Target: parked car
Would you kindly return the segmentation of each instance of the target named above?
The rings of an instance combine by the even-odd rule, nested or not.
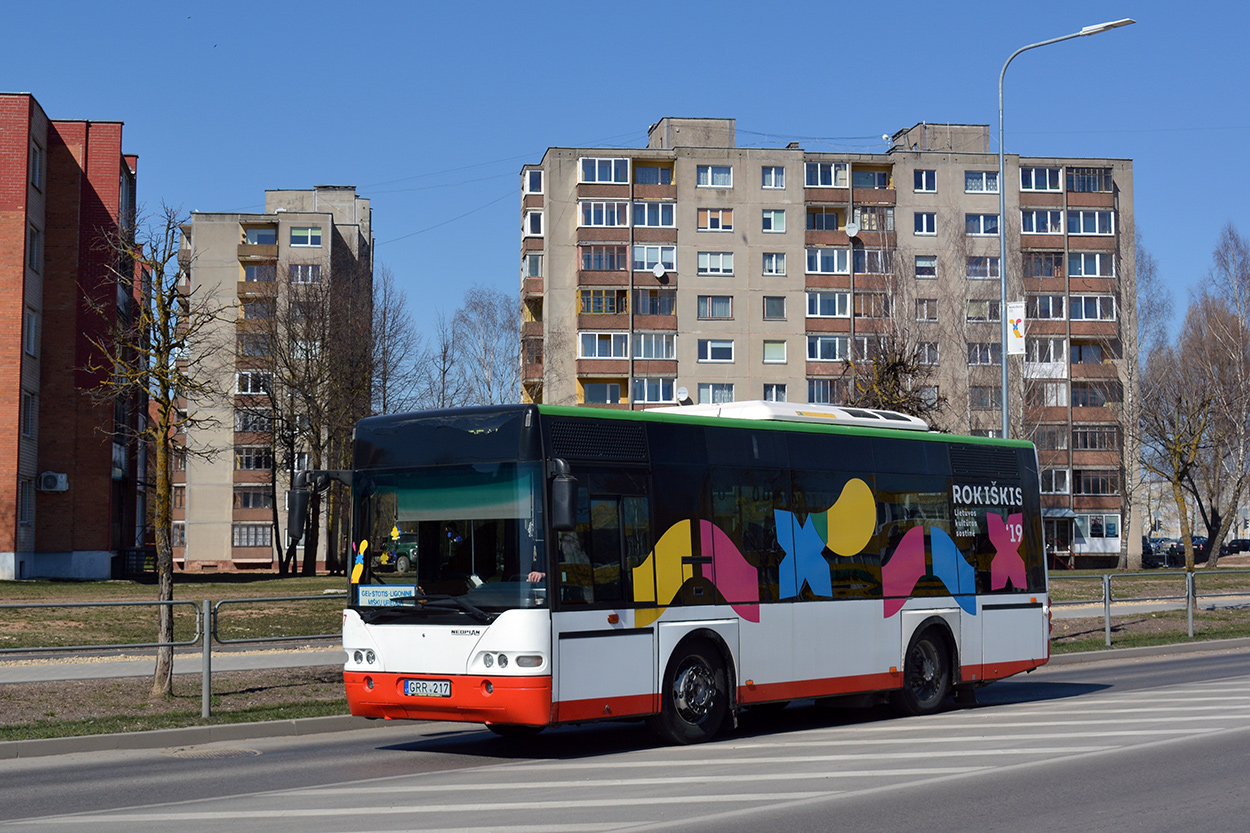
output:
[[[1176,539],[1164,539],[1171,541],[1166,551],[1166,555],[1163,566],[1173,566],[1177,567],[1185,565],[1185,554],[1183,541]],[[1193,535],[1192,540],[1195,557],[1195,563],[1206,563],[1209,557],[1208,540],[1205,536]]]
[[[372,566],[375,571],[392,571],[400,573],[406,573],[410,571],[415,563],[418,546],[416,533],[401,533],[398,540],[383,544],[380,552],[374,557]]]
[[[1221,555],[1231,555],[1246,552],[1250,552],[1250,539],[1241,538],[1228,541],[1225,545],[1221,547]]]
[[[1151,545],[1149,551],[1143,546],[1143,568],[1169,567],[1169,559],[1174,547],[1178,544],[1177,539],[1169,538],[1150,539]],[[1181,561],[1183,562],[1183,555]]]

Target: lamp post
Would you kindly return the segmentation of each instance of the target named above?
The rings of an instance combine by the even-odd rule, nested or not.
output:
[[[1007,438],[1009,425],[1008,412],[1008,377],[1007,354],[1008,324],[1007,310],[1006,267],[1007,263],[1005,229],[1005,163],[1003,117],[1003,83],[1006,71],[1013,59],[1025,51],[1071,39],[1096,34],[1135,23],[1133,19],[1126,18],[1119,20],[1088,26],[1074,33],[1024,46],[1014,51],[1004,64],[1000,73],[998,91],[999,113],[999,134],[998,171],[999,205],[998,228],[1000,256],[999,266],[1000,274],[1001,368],[1001,391],[1002,437]]]

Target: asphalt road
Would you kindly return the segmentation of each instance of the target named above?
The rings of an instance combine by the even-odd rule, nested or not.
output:
[[[1019,831],[1172,831],[1205,825],[1208,830],[1244,830],[1250,810],[1250,792],[1244,790],[1246,745],[1250,740],[1250,651],[1054,666],[985,688],[976,707],[956,708],[925,718],[896,718],[881,709],[833,711],[799,703],[774,715],[746,715],[741,729],[711,744],[680,748],[657,746],[637,723],[559,729],[523,742],[503,741],[479,729],[449,724],[387,723],[341,733],[208,744],[197,747],[75,754],[0,761],[0,829],[122,831],[170,830],[361,831],[406,830],[471,831],[758,830]]]

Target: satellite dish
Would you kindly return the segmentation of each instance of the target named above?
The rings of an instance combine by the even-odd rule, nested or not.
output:
[[[662,263],[657,263],[654,267],[652,271],[653,274],[656,279],[659,280],[663,278],[665,274],[665,269]]]
[[[852,238],[856,237],[861,229],[858,224],[854,222],[846,223],[845,230],[847,235]]]
[[[689,394],[687,388],[683,386],[677,389],[676,394],[676,398],[679,403],[689,400]]]

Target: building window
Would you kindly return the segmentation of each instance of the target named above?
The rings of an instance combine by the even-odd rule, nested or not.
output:
[[[937,257],[933,255],[915,255],[915,277],[918,279],[936,279],[937,275]]]
[[[967,342],[968,364],[973,366],[984,365],[996,365],[1001,364],[1001,343],[997,342],[985,343]]]
[[[615,405],[620,403],[621,397],[621,383],[617,381],[585,381],[581,385],[581,400],[592,405]]]
[[[541,365],[543,362],[543,340],[540,338],[528,338],[523,339],[524,359],[524,363],[528,365]]]
[[[873,231],[894,232],[894,210],[892,206],[856,206],[853,212],[853,219],[861,231]]]
[[[730,339],[699,339],[697,346],[697,360],[701,363],[732,363],[734,359],[734,342]]]
[[[1026,318],[1036,320],[1063,320],[1065,316],[1065,301],[1063,295],[1028,295],[1026,299]]]
[[[1072,446],[1074,450],[1116,451],[1120,449],[1118,427],[1114,425],[1079,425],[1072,428]]]
[[[999,256],[968,256],[966,260],[967,277],[971,279],[999,279]]]
[[[698,390],[699,404],[719,404],[730,403],[734,401],[734,385],[730,383],[699,383]]]
[[[1021,234],[1063,234],[1062,210],[1027,209],[1021,211]]]
[[[1080,342],[1075,341],[1071,344],[1070,359],[1070,364],[1100,364],[1103,360],[1103,347],[1100,343]]]
[[[21,409],[20,426],[21,434],[26,437],[33,437],[37,420],[36,402],[37,402],[35,395],[28,391],[23,390],[21,393]]]
[[[523,189],[524,193],[533,194],[543,194],[543,171],[531,169],[525,172],[523,180]]]
[[[580,158],[580,183],[628,183],[629,162],[628,158]]]
[[[676,358],[675,346],[676,334],[670,333],[636,333],[633,338],[635,359],[660,360],[672,360]]]
[[[970,410],[998,410],[1001,403],[1001,385],[985,386],[974,386],[969,387]]]
[[[289,264],[289,279],[292,284],[321,284],[321,264]]]
[[[697,275],[733,275],[733,252],[698,252]]]
[[[711,232],[728,232],[733,230],[733,209],[712,209],[700,208],[697,212],[697,230]]]
[[[1068,257],[1069,275],[1073,277],[1094,277],[1111,278],[1115,277],[1114,254],[1107,252],[1071,252]]]
[[[852,175],[852,184],[854,188],[863,189],[887,189],[891,187],[889,171],[863,170],[855,170]]]
[[[185,547],[187,542],[186,533],[186,526],[184,521],[173,521],[171,527],[171,547]]]
[[[232,528],[233,538],[232,542],[234,547],[270,547],[272,543],[272,527],[267,523],[233,523]]]
[[[807,299],[807,317],[818,318],[849,318],[850,293],[843,291],[809,291],[806,293]]]
[[[732,166],[700,165],[697,169],[697,187],[733,188]]]
[[[186,471],[186,451],[182,448],[172,449],[170,455],[171,467],[172,471]]]
[[[785,296],[763,296],[763,320],[786,320],[786,300]]]
[[[808,402],[814,404],[835,404],[845,401],[846,395],[846,384],[845,380],[835,379],[808,378],[807,382],[808,388]]]
[[[582,289],[579,294],[580,300],[579,314],[604,315],[622,314],[627,312],[627,289]]]
[[[763,401],[783,402],[787,402],[787,388],[786,384],[780,383],[765,383],[763,386]]]
[[[914,191],[918,193],[933,193],[937,191],[936,182],[936,171],[916,169],[914,172]]]
[[[970,236],[989,236],[998,234],[998,214],[972,214],[965,214],[966,234]]]
[[[843,361],[848,357],[849,339],[844,336],[822,335],[808,335],[807,340],[807,360],[812,361]]]
[[[23,333],[23,347],[26,354],[33,356],[37,355],[38,351],[38,314],[29,307],[24,310]]]
[[[43,153],[43,149],[37,144],[32,142],[29,149],[29,181],[30,185],[39,190],[43,189],[44,174]]]
[[[249,485],[247,486],[235,486],[233,493],[233,506],[237,509],[273,509],[274,503],[272,487],[268,485]]]
[[[258,245],[273,246],[277,244],[277,227],[265,226],[263,227],[249,227],[244,229],[244,240],[247,245]]]
[[[786,229],[785,216],[785,210],[769,209],[762,210],[762,231],[768,233],[784,233]]]
[[[1026,383],[1025,394],[1026,405],[1033,407],[1066,407],[1068,403],[1068,386],[1066,381],[1031,380]]]
[[[1000,321],[1000,300],[976,299],[967,301],[966,320],[970,322]]]
[[[248,264],[244,265],[244,282],[271,282],[275,280],[276,272],[276,265],[272,263],[264,263],[260,264]]]
[[[699,295],[697,299],[697,318],[702,319],[732,319],[732,296],[724,295]]]
[[[524,277],[529,278],[540,278],[543,274],[542,263],[543,265],[543,254],[530,253],[526,255],[524,263]]]
[[[1031,435],[1031,440],[1040,450],[1067,450],[1068,445],[1067,441],[1068,433],[1066,425],[1039,425],[1034,428]]]
[[[1070,235],[1107,236],[1114,234],[1115,228],[1114,212],[1103,210],[1070,210],[1067,215],[1068,225],[1068,231]]]
[[[841,248],[817,248],[806,250],[807,260],[807,272],[814,274],[849,274],[849,250]]]
[[[674,314],[676,290],[666,289],[636,289],[634,297],[636,315],[661,315],[670,316]]]
[[[320,247],[322,244],[322,229],[318,227],[292,227],[290,230],[290,246],[295,247]]]
[[[786,274],[786,257],[785,253],[764,253],[763,258],[762,273],[765,275],[778,276],[782,276]]]
[[[629,202],[589,201],[579,202],[581,227],[627,227],[629,215]],[[541,222],[536,230],[527,226],[527,235],[542,236]],[[526,217],[541,216],[541,212],[529,212]]]
[[[297,471],[307,470],[311,467],[310,452],[297,452],[294,457],[294,461],[293,468]]]
[[[234,452],[235,461],[234,470],[271,470],[273,465],[272,449],[268,446],[236,446]]]
[[[883,250],[856,248],[853,253],[854,272],[862,274],[889,274],[892,270],[892,262],[890,250]]]
[[[239,357],[252,358],[263,358],[272,356],[271,342],[267,335],[256,333],[239,333],[237,341],[237,349]]]
[[[274,317],[276,309],[276,301],[272,298],[256,299],[244,300],[241,304],[243,318],[248,320],[263,319],[269,319]]]
[[[1074,381],[1071,385],[1071,406],[1076,407],[1104,407],[1110,400],[1119,401],[1114,386],[1106,383],[1098,382],[1080,382]]]
[[[886,293],[876,292],[859,292],[854,295],[854,318],[883,318],[888,317],[890,308],[889,297]]]
[[[765,189],[785,189],[785,168],[782,166],[762,166],[762,183],[761,187]]]
[[[675,401],[674,392],[674,379],[670,377],[635,377],[633,381],[632,396],[633,402],[644,403],[671,403]]]
[[[1110,168],[1067,168],[1067,190],[1074,192],[1090,192],[1111,193],[1115,189]]]
[[[523,237],[542,237],[544,233],[544,220],[542,211],[525,211],[523,221]]]
[[[236,374],[236,394],[263,394],[269,392],[271,385],[271,374],[255,371],[241,371]]]
[[[763,363],[768,364],[785,364],[787,361],[787,342],[783,340],[765,340],[763,343]]]
[[[933,322],[938,320],[938,302],[936,298],[920,298],[916,300],[916,320]]]
[[[1061,191],[1060,168],[1037,167],[1020,167],[1020,187],[1022,191]]]
[[[37,228],[33,226],[28,226],[28,235],[27,262],[30,269],[35,272],[41,272],[43,261],[43,239],[42,232]]]
[[[633,269],[637,271],[652,271],[657,265],[670,272],[676,270],[676,246],[633,245]]]
[[[965,193],[998,193],[998,171],[965,171]]]
[[[1116,320],[1115,296],[1105,295],[1089,295],[1085,296],[1075,295],[1070,297],[1070,316],[1072,321],[1085,320]]]
[[[663,185],[667,186],[672,184],[672,168],[666,166],[644,165],[638,163],[635,167],[635,183],[641,185]]]
[[[1066,345],[1066,338],[1060,336],[1026,337],[1025,361],[1030,363],[1043,364],[1058,363],[1064,361],[1064,357]]]
[[[582,269],[586,271],[625,271],[627,262],[626,247],[622,245],[589,245],[580,247],[582,262]]]
[[[1068,472],[1067,468],[1045,468],[1040,472],[1041,490],[1042,494],[1069,494]]]
[[[836,231],[841,227],[839,211],[830,207],[817,206],[806,209],[806,229],[811,230],[817,230]]]
[[[882,348],[884,342],[882,337],[878,336],[854,336],[854,348],[855,358],[862,361],[873,360],[880,356]]]
[[[186,505],[186,487],[183,485],[174,485],[171,492],[172,508],[177,509],[184,509]]]
[[[1120,514],[1077,514],[1074,520],[1075,531],[1078,539],[1107,538],[1119,538]]]
[[[675,204],[670,202],[635,202],[633,206],[633,222],[636,227],[661,227],[670,228],[675,226]]]
[[[273,429],[273,422],[272,411],[261,410],[235,409],[234,414],[234,432],[270,433]]]
[[[1023,271],[1024,277],[1046,278],[1055,277],[1063,277],[1063,254],[1059,252],[1033,252],[1023,254]]]
[[[843,188],[847,187],[847,164],[843,162],[806,162],[805,167],[805,181],[806,187],[834,187]]]
[[[921,236],[929,236],[936,235],[936,212],[914,212],[914,234]]]
[[[1117,470],[1078,470],[1073,471],[1073,482],[1074,494],[1081,495],[1101,496],[1120,495],[1119,474]]]
[[[917,346],[917,352],[918,364],[926,366],[935,366],[939,364],[939,344],[936,342],[919,342]]]

